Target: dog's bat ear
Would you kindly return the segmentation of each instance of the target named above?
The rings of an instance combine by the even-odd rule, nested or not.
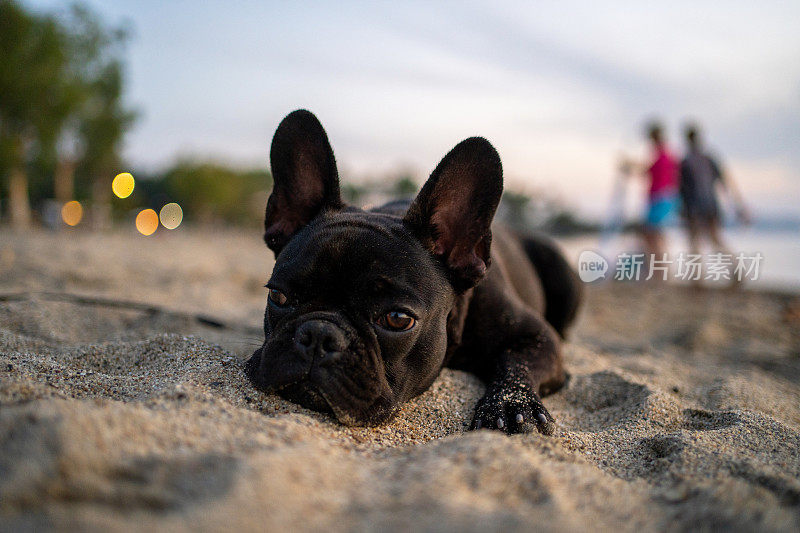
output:
[[[425,184],[405,215],[405,222],[428,249],[442,260],[452,275],[453,282],[457,289],[464,290],[476,284],[485,274],[490,263],[491,223],[501,197],[503,187],[502,166],[498,153],[486,139],[474,137],[461,142],[444,157]]]
[[[333,152],[324,129],[315,115],[306,110],[297,110],[286,116],[279,125],[273,137],[270,154],[272,174],[274,185],[266,206],[264,239],[267,245],[277,255],[293,235],[323,211],[327,209],[337,209],[342,207],[337,168]]]

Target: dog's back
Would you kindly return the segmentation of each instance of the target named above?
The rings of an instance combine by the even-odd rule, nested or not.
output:
[[[566,331],[575,321],[583,296],[583,286],[577,275],[567,262],[563,254],[552,240],[544,236],[539,235],[530,237],[521,237],[520,240],[527,256],[536,269],[540,281],[543,289],[545,302],[544,317],[564,339]]]

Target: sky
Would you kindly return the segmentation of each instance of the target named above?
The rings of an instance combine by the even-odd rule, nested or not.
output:
[[[501,155],[507,187],[558,199],[592,217],[604,216],[621,154],[644,158],[648,153],[642,139],[644,121],[656,116],[665,122],[674,151],[682,151],[680,129],[687,119],[701,123],[710,148],[719,156],[757,214],[800,214],[800,2],[673,1],[669,2],[322,2],[94,0],[88,2],[110,23],[127,22],[134,32],[127,49],[128,101],[142,116],[126,140],[124,154],[132,169],[159,171],[183,156],[216,159],[242,166],[267,166],[270,139],[282,117],[296,108],[309,108],[320,118],[332,143],[343,180],[377,179],[404,168],[423,180],[450,148],[466,137],[479,135],[491,140]],[[64,9],[64,1],[28,0],[27,4],[42,10]]]

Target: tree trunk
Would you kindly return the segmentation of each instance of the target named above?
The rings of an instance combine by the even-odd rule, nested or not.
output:
[[[25,229],[29,228],[31,219],[31,212],[28,193],[28,181],[27,176],[23,168],[16,164],[10,171],[9,182],[9,194],[8,201],[11,225],[16,229]]]
[[[13,159],[9,173],[9,188],[8,203],[11,225],[16,229],[28,229],[31,221],[31,212],[28,189],[28,177],[25,170],[24,158],[26,142],[22,136],[18,136],[13,141]]]
[[[54,192],[57,202],[62,205],[74,199],[74,175],[76,166],[75,162],[69,159],[59,159],[56,164],[54,176]]]

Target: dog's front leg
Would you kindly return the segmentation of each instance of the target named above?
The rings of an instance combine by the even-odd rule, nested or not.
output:
[[[543,320],[531,314],[526,316],[506,339],[510,341],[496,351],[493,375],[489,377],[486,394],[477,404],[471,429],[485,428],[501,430],[509,434],[530,432],[535,428],[542,434],[551,435],[555,428],[555,421],[541,401],[541,397],[562,387],[566,377],[561,357],[559,337]]]

